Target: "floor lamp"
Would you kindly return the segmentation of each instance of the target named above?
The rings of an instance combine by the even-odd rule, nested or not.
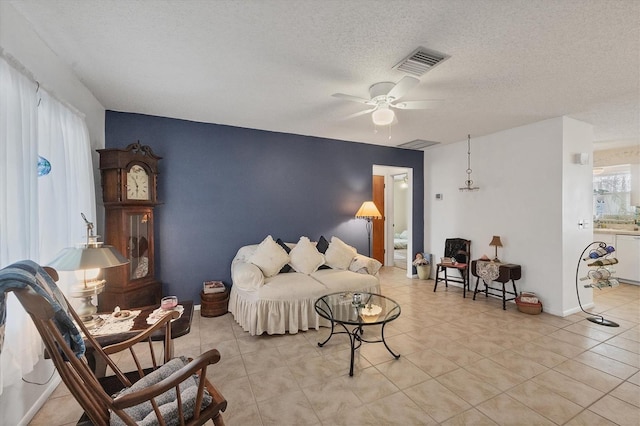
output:
[[[376,206],[373,201],[365,201],[361,206],[354,217],[367,220],[366,226],[368,238],[368,243],[369,257],[371,257],[371,242],[372,220],[375,219],[383,219],[381,214]]]

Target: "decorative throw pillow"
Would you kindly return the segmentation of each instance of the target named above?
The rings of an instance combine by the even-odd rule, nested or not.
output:
[[[271,277],[277,275],[283,266],[289,262],[289,256],[285,250],[273,240],[272,236],[268,235],[258,246],[255,252],[250,259],[250,262],[259,267],[262,271],[265,277]]]
[[[316,245],[317,250],[321,253],[325,254],[329,246],[329,242],[326,240],[324,236],[321,236]],[[317,269],[331,269],[330,265],[324,264]]]
[[[279,238],[275,242],[279,245],[289,254],[291,250],[291,248]],[[286,264],[281,268],[280,273],[287,273],[292,271],[293,270],[291,266],[288,264]]]
[[[353,247],[348,245],[338,238],[334,236],[332,236],[330,245],[325,254],[326,264],[335,269],[347,270],[353,259],[357,254],[357,250]]]
[[[317,250],[315,245],[310,241],[308,237],[301,237],[297,244],[290,252],[291,266],[298,272],[303,273],[308,275],[316,271],[320,265],[324,264],[324,256]]]
[[[321,236],[316,245],[317,250],[321,253],[324,254],[326,254],[326,252],[329,246],[329,242],[326,240],[324,236]]]

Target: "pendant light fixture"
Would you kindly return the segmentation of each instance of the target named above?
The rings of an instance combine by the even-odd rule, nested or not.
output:
[[[468,149],[467,153],[468,159],[468,166],[466,170],[467,175],[467,179],[465,182],[465,186],[458,189],[461,191],[475,191],[480,189],[480,188],[476,186],[475,188],[473,185],[473,181],[471,180],[471,176],[472,170],[470,164],[470,154],[471,156],[470,147],[470,135],[468,135]]]

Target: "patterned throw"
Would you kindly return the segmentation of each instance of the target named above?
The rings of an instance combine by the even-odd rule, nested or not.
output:
[[[20,288],[29,288],[45,298],[52,306],[55,312],[54,322],[78,358],[83,356],[85,351],[85,345],[80,333],[73,321],[68,311],[68,307],[62,294],[53,280],[45,270],[35,262],[27,260],[14,263],[0,270],[0,354],[4,340],[6,317],[6,293],[9,289]]]
[[[477,275],[481,278],[488,283],[498,278],[499,276],[499,268],[501,264],[497,262],[483,261],[477,261],[476,270]]]

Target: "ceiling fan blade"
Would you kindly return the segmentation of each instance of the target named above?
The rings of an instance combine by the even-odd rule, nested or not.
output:
[[[443,100],[424,100],[420,101],[405,101],[389,105],[392,107],[400,109],[428,109],[436,107]]]
[[[371,113],[374,111],[375,111],[376,108],[372,108],[374,109],[365,110],[354,113],[343,118],[346,120],[354,118]]]
[[[370,105],[374,105],[374,103],[369,99],[362,98],[351,95],[344,94],[340,93],[335,93],[331,96],[341,99],[354,102],[366,104]]]
[[[403,96],[410,90],[414,87],[419,84],[420,80],[416,78],[408,76],[403,77],[389,92],[386,96],[392,97],[395,99],[399,99]]]

